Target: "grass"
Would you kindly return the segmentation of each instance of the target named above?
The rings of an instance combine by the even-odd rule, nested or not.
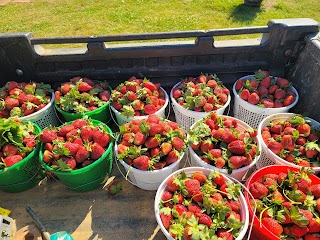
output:
[[[251,26],[265,26],[270,19],[291,18],[312,18],[320,23],[320,5],[317,0],[264,0],[261,8],[252,8],[244,5],[242,0],[110,0],[106,1],[98,0],[33,0],[29,3],[10,3],[0,7],[0,33],[23,32],[32,32],[35,37],[108,35],[113,34],[159,32],[193,30],[199,29],[204,30],[223,28]]]

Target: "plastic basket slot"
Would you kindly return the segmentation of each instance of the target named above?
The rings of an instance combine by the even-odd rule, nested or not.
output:
[[[251,126],[252,127],[257,128],[259,124],[267,115],[258,114],[250,111],[246,109],[241,106],[239,106],[239,109],[237,114],[235,114],[237,118],[245,122]]]

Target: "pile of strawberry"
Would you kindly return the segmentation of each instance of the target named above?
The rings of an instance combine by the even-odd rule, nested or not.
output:
[[[4,118],[0,118],[0,170],[13,165],[19,162],[26,157],[30,153],[34,150],[38,142],[37,135],[35,127],[32,123],[28,122],[22,122],[17,119],[10,118],[6,119]]]
[[[166,97],[164,91],[160,87],[159,83],[154,84],[148,79],[138,79],[133,76],[128,80],[120,84],[117,88],[112,91],[112,106],[123,115],[127,117],[140,116],[148,115],[153,114],[159,110],[163,107],[166,101]]]
[[[201,172],[196,172],[189,176],[182,172],[178,175],[170,178],[167,182],[166,188],[162,195],[159,205],[160,218],[164,227],[174,239],[225,239],[232,240],[236,238],[239,234],[243,225],[241,221],[242,217],[240,213],[242,206],[239,200],[241,190],[241,186],[228,180],[221,173],[212,171],[208,176]]]
[[[189,130],[189,135],[188,137],[190,146],[195,153],[205,162],[219,168],[227,169],[230,173],[233,169],[237,169],[249,165],[255,157],[259,155],[259,150],[256,142],[254,138],[257,136],[257,131],[251,128],[245,129],[238,128],[238,124],[237,120],[226,116],[221,116],[214,112],[198,122]]]
[[[309,177],[312,172],[313,171],[309,169],[306,171],[302,169],[294,171],[287,170],[278,174],[269,173],[256,181],[250,183],[248,187],[255,200],[250,199],[250,204],[253,209],[256,205],[256,215],[260,220],[264,227],[265,227],[276,236],[283,239],[320,240],[320,183],[312,183]]]
[[[108,132],[104,124],[101,123],[96,125],[89,119],[82,118],[84,119],[78,119],[70,123],[66,123],[60,127],[44,129],[40,136],[40,140],[43,144],[43,161],[55,170],[70,171],[88,166],[101,157],[111,143],[112,137]]]
[[[261,132],[261,136],[268,149],[283,159],[289,162],[300,166],[311,167],[320,167],[320,151],[319,142],[320,130],[312,127],[305,118],[299,115],[295,115],[289,119],[285,120],[281,120],[277,119],[271,121],[267,126],[262,128]]]
[[[275,77],[269,75],[268,71],[260,70],[255,73],[255,75],[244,79],[238,79],[235,85],[235,89],[241,98],[251,104],[267,108],[278,108],[288,106],[292,104],[295,100],[297,96],[291,89],[292,83],[285,78]]]
[[[224,106],[227,102],[230,91],[222,85],[222,83],[216,75],[203,74],[195,78],[193,77],[189,77],[182,81],[180,83],[178,86],[172,89],[172,95],[178,104],[185,108],[189,110],[200,112],[208,112],[216,110]]]
[[[104,105],[109,101],[110,97],[110,90],[108,84],[105,82],[97,82],[85,77],[83,78],[79,77],[75,77],[69,82],[62,83],[55,93],[55,102],[58,107],[62,110],[69,113],[82,113],[92,111]]]
[[[19,82],[11,81],[6,83],[4,87],[0,88],[0,118],[17,117],[22,117],[27,116],[44,108],[50,101],[52,97],[52,90],[50,85],[41,83],[31,82],[28,83],[24,82]]]
[[[179,160],[186,148],[186,136],[183,130],[179,127],[177,123],[160,119],[159,116],[153,114],[148,116],[148,118],[144,120],[138,120],[134,119],[129,123],[120,126],[120,134],[118,140],[117,150],[118,154],[117,158],[124,161],[128,164],[140,170],[154,170],[161,169]]]

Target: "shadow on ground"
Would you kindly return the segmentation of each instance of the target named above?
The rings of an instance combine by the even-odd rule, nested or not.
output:
[[[253,21],[257,16],[258,14],[262,12],[261,7],[250,7],[244,4],[239,4],[241,5],[236,6],[232,11],[229,18],[237,22],[249,23]]]

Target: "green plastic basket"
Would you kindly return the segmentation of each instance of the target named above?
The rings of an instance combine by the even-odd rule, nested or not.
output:
[[[35,149],[26,157],[19,162],[3,170],[0,170],[0,190],[7,192],[21,192],[30,189],[36,185],[37,185],[39,181],[43,179],[45,175],[42,167],[38,160],[38,157],[40,146],[39,142]],[[32,123],[35,127],[37,135],[42,131],[36,123]]]
[[[84,117],[82,116],[87,116],[92,119],[94,119],[100,121],[104,123],[106,123],[111,119],[109,107],[110,105],[110,101],[107,102],[102,106],[92,111],[81,113],[70,113],[63,110],[55,103],[54,102],[55,108],[63,117],[66,122],[72,121]],[[111,93],[112,89],[109,85],[109,89]]]
[[[105,177],[111,173],[112,167],[113,151],[112,153],[113,145],[113,140],[111,140],[110,144],[102,156],[91,164],[83,168],[75,170],[69,171],[63,171],[55,170],[43,162],[43,152],[44,144],[41,144],[41,148],[39,154],[39,160],[45,169],[55,175],[63,185],[75,191],[80,192],[90,191],[97,188],[103,184]],[[92,120],[95,126],[102,123],[102,121]],[[113,134],[111,129],[106,125],[105,125],[107,129],[108,133]]]

